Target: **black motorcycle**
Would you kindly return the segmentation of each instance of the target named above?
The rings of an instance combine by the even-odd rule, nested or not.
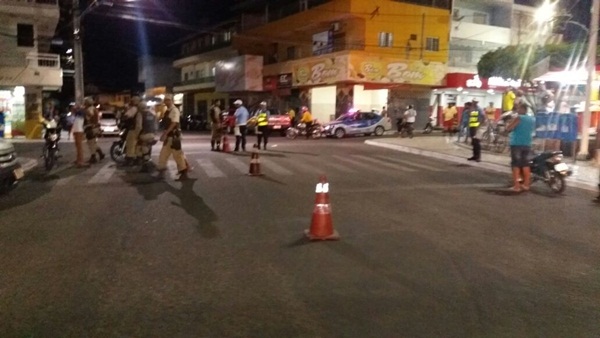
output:
[[[558,194],[563,193],[566,188],[566,178],[572,174],[572,170],[570,170],[569,166],[563,162],[563,155],[562,151],[553,151],[549,152],[544,152],[535,156],[531,161],[532,182],[538,181],[542,181],[550,187],[552,191]]]
[[[322,126],[319,122],[315,121],[308,131],[305,123],[300,123],[295,127],[291,126],[286,130],[285,134],[287,138],[294,139],[300,136],[306,136],[308,132],[312,139],[317,139],[321,137],[323,133]]]
[[[45,129],[44,137],[45,141],[43,152],[44,165],[46,170],[49,171],[55,166],[59,151],[58,144],[60,137],[60,129],[55,119],[47,120],[41,123],[44,125]]]
[[[126,145],[127,135],[129,130],[129,126],[125,123],[120,123],[119,126],[120,130],[119,135],[119,140],[115,141],[112,145],[110,149],[110,155],[113,161],[114,161],[118,164],[122,164],[125,162],[126,152]]]

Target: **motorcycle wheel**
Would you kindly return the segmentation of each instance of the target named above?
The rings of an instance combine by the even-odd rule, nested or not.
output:
[[[318,130],[313,130],[311,134],[312,139],[317,139],[321,137],[321,132]]]
[[[550,171],[549,173],[550,177],[547,183],[552,191],[558,194],[560,194],[564,192],[566,188],[566,181],[564,177],[554,171]]]
[[[298,131],[294,128],[288,128],[285,133],[287,138],[292,139],[293,139],[297,138],[298,134]]]
[[[111,147],[110,150],[110,155],[112,160],[119,164],[121,164],[125,162],[125,151],[124,153],[125,147],[125,143],[121,144],[120,142],[114,142]]]
[[[54,149],[46,149],[44,152],[44,157],[45,169],[48,171],[52,170],[53,166],[54,167],[56,155],[56,150]]]

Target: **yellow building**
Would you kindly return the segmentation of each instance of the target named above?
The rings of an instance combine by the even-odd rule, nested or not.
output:
[[[282,109],[307,104],[318,119],[327,121],[353,107],[363,110],[379,110],[389,104],[392,111],[401,110],[410,103],[423,110],[428,110],[431,88],[441,85],[446,72],[448,53],[450,10],[389,0],[334,0],[321,5],[240,33],[234,36],[233,47],[242,55],[258,55],[263,57],[264,90],[272,93],[271,104]]]

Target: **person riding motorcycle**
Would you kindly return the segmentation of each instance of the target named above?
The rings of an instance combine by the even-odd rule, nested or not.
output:
[[[137,96],[133,96],[130,101],[128,110],[125,113],[122,119],[123,124],[123,128],[127,129],[126,148],[125,166],[129,166],[133,165],[136,159],[137,141],[141,131],[141,115],[137,113],[140,111],[140,107],[141,99]]]
[[[304,123],[306,126],[306,139],[310,139],[309,138],[311,134],[313,123],[313,118],[311,113],[305,105],[301,109],[302,113],[302,117],[300,121],[300,123]]]
[[[137,151],[137,157],[141,159],[142,163],[142,172],[148,172],[151,159],[152,146],[156,144],[155,135],[157,128],[157,121],[156,114],[146,106],[145,102],[143,102],[138,106],[139,114],[141,118],[141,131],[138,138]]]

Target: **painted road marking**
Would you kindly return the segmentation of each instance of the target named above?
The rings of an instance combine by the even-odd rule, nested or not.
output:
[[[414,172],[417,170],[410,168],[403,167],[396,164],[395,164],[380,160],[361,155],[353,155],[353,157],[382,166],[397,170],[408,172]]]
[[[245,174],[249,172],[249,163],[245,163],[238,158],[227,158],[226,161],[228,162],[240,172],[240,173]]]
[[[108,183],[108,182],[114,174],[116,170],[116,165],[112,163],[107,163],[87,182],[90,184],[101,184]]]
[[[377,155],[377,157],[390,161],[407,165],[427,170],[439,172],[445,171],[447,170],[427,165],[399,159],[386,157],[383,155]]]
[[[265,168],[274,172],[277,174],[282,175],[294,175],[292,174],[294,173],[289,170],[269,159],[263,159],[261,160],[265,166]]]
[[[215,178],[226,177],[226,176],[221,170],[217,168],[213,162],[207,159],[198,159],[197,162],[202,169],[206,174],[208,177]]]

